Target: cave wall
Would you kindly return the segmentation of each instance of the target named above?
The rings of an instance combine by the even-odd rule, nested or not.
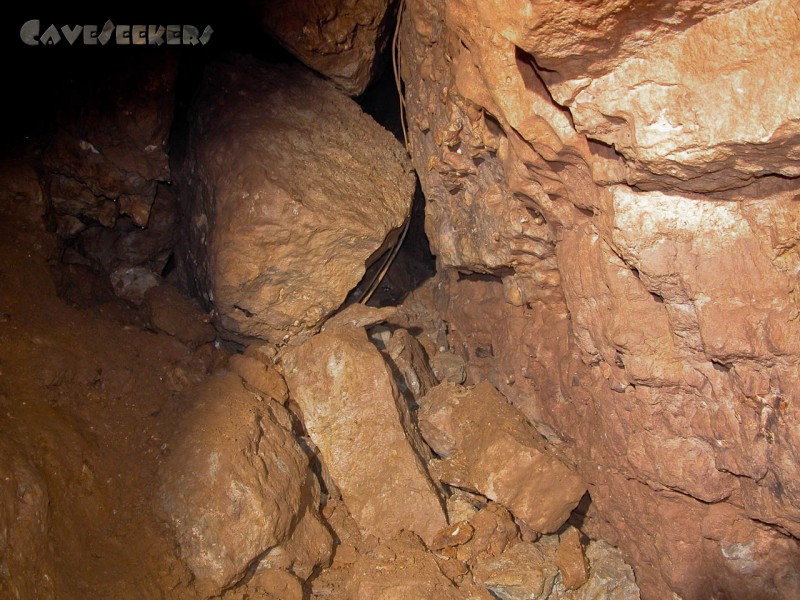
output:
[[[410,149],[427,201],[426,227],[442,278],[441,310],[449,324],[451,345],[468,359],[471,382],[487,377],[576,464],[589,485],[592,501],[584,525],[587,531],[623,548],[646,598],[783,598],[800,596],[800,481],[796,468],[800,452],[797,402],[800,337],[796,283],[799,268],[800,70],[795,65],[800,42],[798,4],[787,0],[644,3],[622,0],[606,3],[407,0],[401,22],[400,51]]]

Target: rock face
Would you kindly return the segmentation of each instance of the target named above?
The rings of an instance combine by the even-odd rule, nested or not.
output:
[[[451,347],[468,361],[466,384],[488,379],[557,447],[577,464],[593,499],[584,525],[589,533],[619,546],[634,568],[644,598],[685,597],[776,598],[800,596],[800,498],[798,412],[790,400],[799,388],[796,277],[798,266],[799,70],[789,56],[797,53],[800,28],[795,3],[784,0],[661,3],[481,2],[466,0],[408,0],[400,34],[411,152],[427,201],[426,229],[442,275],[440,307],[449,324]]]
[[[387,540],[404,530],[412,531],[428,543],[447,524],[442,501],[428,474],[422,456],[423,444],[412,428],[408,408],[394,381],[390,370],[377,348],[371,344],[364,329],[345,325],[327,329],[286,354],[283,359],[290,394],[302,410],[305,425],[344,501],[363,534]]]
[[[313,75],[299,68],[267,67],[243,60],[236,65],[218,63],[209,68],[192,117],[189,145],[181,176],[188,208],[182,257],[188,284],[212,306],[220,326],[234,333],[275,341],[311,331],[337,307],[365,274],[365,264],[387,245],[387,234],[397,235],[410,209],[414,180],[400,144],[350,100]]]
[[[422,407],[419,414],[420,429],[428,445],[448,462],[449,484],[474,490],[503,505],[530,528],[540,533],[552,533],[562,526],[585,492],[585,485],[572,469],[547,452],[542,438],[516,409],[487,381],[469,389],[453,384],[443,384],[435,388],[421,401]]]
[[[284,408],[271,400],[261,400],[245,390],[238,376],[231,373],[212,378],[197,389],[194,405],[172,441],[172,451],[161,471],[160,507],[175,530],[182,556],[196,577],[198,590],[207,598],[239,580],[256,561],[269,551],[267,558],[282,554],[281,565],[304,577],[309,575],[313,567],[325,561],[330,553],[331,539],[317,514],[320,498],[319,486],[309,467],[307,457],[290,432],[278,423],[288,419]]]
[[[147,226],[158,182],[169,180],[168,139],[173,114],[176,61],[161,56],[147,68],[142,67],[141,60],[134,69],[125,64],[115,66],[113,73],[101,81],[79,81],[58,117],[59,128],[44,156],[53,208],[58,216],[92,218],[107,227],[112,227],[120,214],[128,215],[138,227]],[[91,95],[93,102],[86,104],[86,95]]]
[[[326,0],[322,2],[293,2],[289,0],[256,0],[253,4],[258,6],[264,29],[279,40],[285,47],[308,66],[326,76],[342,91],[351,96],[359,96],[382,70],[386,58],[384,54],[392,34],[397,2],[392,0],[370,0],[355,2],[344,0]]]

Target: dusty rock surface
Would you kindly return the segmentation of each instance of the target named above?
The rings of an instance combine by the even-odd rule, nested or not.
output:
[[[414,181],[401,145],[350,100],[312,74],[300,68],[266,67],[243,59],[234,64],[216,63],[207,70],[205,83],[193,112],[187,157],[181,173],[188,210],[182,258],[188,283],[214,309],[219,325],[232,332],[278,342],[300,333],[307,334],[339,307],[364,274],[366,264],[388,246],[409,213]]]
[[[145,320],[127,305],[111,303],[88,309],[73,308],[59,299],[42,250],[51,246],[45,239],[29,240],[28,226],[4,219],[0,239],[0,404],[2,411],[0,458],[0,594],[4,598],[78,599],[96,596],[107,598],[163,598],[165,594],[178,599],[197,597],[190,582],[191,576],[174,550],[174,542],[165,533],[151,510],[157,470],[165,455],[165,446],[185,407],[181,392],[204,378],[216,352],[211,346],[192,348],[169,336],[144,331]]]
[[[413,428],[406,402],[396,386],[390,369],[378,349],[370,342],[364,329],[345,325],[326,330],[286,353],[282,359],[290,394],[300,407],[304,424],[346,505],[364,535],[371,535],[381,539],[390,539],[403,530],[412,531],[429,543],[437,532],[447,524],[441,494],[430,478],[422,452],[423,444]]]
[[[419,415],[420,429],[425,440],[437,454],[448,462],[449,484],[474,490],[503,505],[535,532],[552,533],[561,527],[586,491],[585,484],[573,470],[547,451],[544,440],[517,410],[487,381],[470,389],[454,384],[443,384],[435,388],[422,399]]]
[[[536,5],[456,0],[409,0],[400,33],[411,151],[427,200],[426,230],[441,273],[439,305],[448,326],[450,348],[468,362],[466,384],[488,379],[510,399],[549,441],[576,463],[592,495],[585,530],[620,546],[634,568],[645,598],[720,596],[778,598],[800,595],[796,573],[800,565],[797,412],[788,401],[797,388],[796,276],[798,224],[796,69],[786,67],[799,39],[791,1],[680,2],[659,6],[624,1],[592,5],[551,2]],[[730,549],[745,529],[754,541],[739,556]]]
[[[397,2],[392,0],[369,0],[357,2],[349,2],[345,0],[327,0],[320,2],[293,2],[289,0],[256,0],[252,4],[257,7],[262,17],[262,26],[293,54],[309,67],[324,75],[349,96],[359,96],[383,69],[387,60],[385,53],[392,37]]]
[[[271,400],[259,398],[244,388],[239,377],[231,373],[214,377],[192,391],[193,403],[181,426],[170,441],[170,454],[162,469],[159,495],[162,510],[175,530],[182,556],[195,576],[198,588],[203,594],[214,595],[242,578],[253,563],[268,551],[287,544],[301,521],[315,518],[320,499],[318,484],[308,468],[308,459],[290,431],[280,425],[279,420],[286,421],[285,408]],[[328,556],[305,552],[318,561],[299,569],[307,574]],[[316,535],[324,539],[327,532],[317,519]]]
[[[123,64],[101,82],[79,80],[58,115],[58,130],[44,156],[44,161],[48,174],[50,195],[56,214],[61,216],[90,217],[108,227],[113,226],[118,215],[126,214],[140,227],[147,225],[158,182],[169,180],[168,138],[173,112],[176,62],[167,56],[158,61],[151,58],[150,68],[128,68]],[[85,94],[90,94],[94,101],[87,104]]]

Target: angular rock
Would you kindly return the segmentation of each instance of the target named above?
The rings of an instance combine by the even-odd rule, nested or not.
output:
[[[288,398],[288,388],[282,376],[277,371],[274,366],[265,364],[251,357],[240,355],[233,355],[229,361],[229,367],[241,377],[245,383],[254,389],[265,394],[279,402],[284,403]]]
[[[574,590],[566,589],[562,582],[557,582],[553,596],[562,600],[595,600],[601,598],[609,600],[640,600],[640,594],[633,570],[624,560],[621,552],[617,549],[602,541],[592,541],[587,545],[586,556],[590,564],[589,577],[585,584]]]
[[[147,225],[158,182],[169,180],[168,141],[174,106],[174,85],[177,61],[161,56],[143,64],[141,58],[134,62],[115,65],[114,72],[100,82],[78,78],[73,84],[80,92],[67,97],[66,106],[58,117],[60,127],[44,155],[44,163],[47,169],[53,206],[57,214],[89,217],[111,227],[119,213],[130,215],[136,225],[143,227]],[[90,94],[94,101],[87,104],[86,97]]]
[[[464,384],[466,377],[466,362],[463,358],[452,352],[439,352],[431,359],[431,367],[435,375],[439,382],[449,382],[457,384]]]
[[[456,600],[489,600],[493,597],[480,587],[470,582],[459,586],[454,585],[440,570],[434,556],[426,552],[421,542],[406,534],[393,540],[389,540],[367,556],[360,556],[344,585],[340,597],[355,600],[372,600],[378,598],[385,600],[429,599]],[[324,581],[314,581],[315,589],[322,588]]]
[[[406,403],[395,385],[391,372],[377,348],[370,342],[364,329],[340,327],[326,330],[287,352],[282,359],[291,396],[301,407],[306,428],[350,512],[364,535],[388,539],[403,530],[413,531],[428,543],[447,524],[442,501],[421,457],[422,444],[412,427]]]
[[[436,453],[457,465],[463,472],[463,479],[487,497],[502,504],[533,530],[544,533],[556,531],[566,520],[585,492],[585,485],[576,473],[548,452],[542,438],[490,383],[484,382],[470,389],[453,384],[442,384],[434,389],[423,399],[419,417],[421,431],[426,441]]]
[[[199,308],[196,303],[191,301],[180,293],[174,286],[164,284],[148,289],[144,295],[144,304],[148,314],[150,325],[158,331],[175,337],[184,342],[195,347],[214,340],[217,334],[214,328],[210,323],[210,317]]]
[[[556,545],[543,542],[533,544],[521,542],[512,546],[496,557],[480,560],[472,569],[476,582],[481,583],[497,597],[503,600],[527,600],[531,598],[549,598],[559,573],[555,563]]]
[[[427,355],[421,344],[406,329],[397,329],[392,335],[386,347],[386,352],[401,376],[401,387],[406,388],[401,391],[410,393],[413,401],[417,402],[437,384],[436,378],[428,363]]]
[[[457,557],[464,562],[471,564],[489,557],[499,556],[506,548],[518,539],[518,529],[511,514],[503,507],[496,503],[490,503],[470,517],[469,523],[472,530],[472,535],[468,541],[457,548]]]
[[[209,67],[191,119],[188,150],[181,176],[188,208],[181,257],[188,284],[214,309],[219,325],[232,332],[278,342],[311,331],[340,306],[365,273],[366,265],[393,241],[408,214],[415,183],[401,145],[351,101],[312,74],[299,68],[267,67],[242,59],[235,65],[215,64]]]
[[[631,184],[664,185],[690,190],[708,191],[739,187],[765,175],[800,176],[800,69],[789,69],[782,78],[770,74],[783,69],[800,49],[800,31],[795,4],[790,0],[762,1],[706,19],[678,35],[641,50],[603,76],[553,86],[555,97],[569,108],[577,130],[612,147],[623,157],[630,171],[626,179]]]
[[[282,429],[270,412],[285,410],[271,401],[259,401],[244,389],[238,377],[232,374],[212,377],[197,389],[195,401],[184,422],[171,441],[171,452],[160,473],[160,509],[174,529],[184,559],[195,576],[198,588],[205,597],[216,593],[239,580],[253,563],[269,550],[288,543],[298,528],[298,520],[309,518],[318,522],[319,487],[308,467],[308,459],[289,431]],[[330,549],[332,540],[320,524],[316,529],[328,536],[321,541]]]
[[[326,0],[319,2],[293,2],[289,0],[258,0],[252,4],[257,5],[262,15],[262,26],[292,53],[308,66],[330,79],[339,89],[351,96],[359,96],[381,72],[385,63],[384,54],[392,34],[397,2],[390,0],[368,0],[355,3],[342,0]]]
[[[582,586],[587,581],[589,573],[589,566],[586,559],[580,537],[580,532],[571,526],[561,535],[556,555],[556,561],[564,587],[568,589],[576,589]]]

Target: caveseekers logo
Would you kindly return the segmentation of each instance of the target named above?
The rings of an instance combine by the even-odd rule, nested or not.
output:
[[[111,42],[117,45],[186,45],[190,46],[207,44],[213,32],[212,26],[206,26],[201,33],[199,29],[192,25],[115,25],[110,19],[100,28],[96,25],[63,25],[59,27],[52,24],[43,30],[40,21],[35,19],[25,22],[20,29],[20,38],[26,45],[35,46],[43,45],[52,46],[64,42],[70,45],[78,44],[89,45],[105,45]]]

